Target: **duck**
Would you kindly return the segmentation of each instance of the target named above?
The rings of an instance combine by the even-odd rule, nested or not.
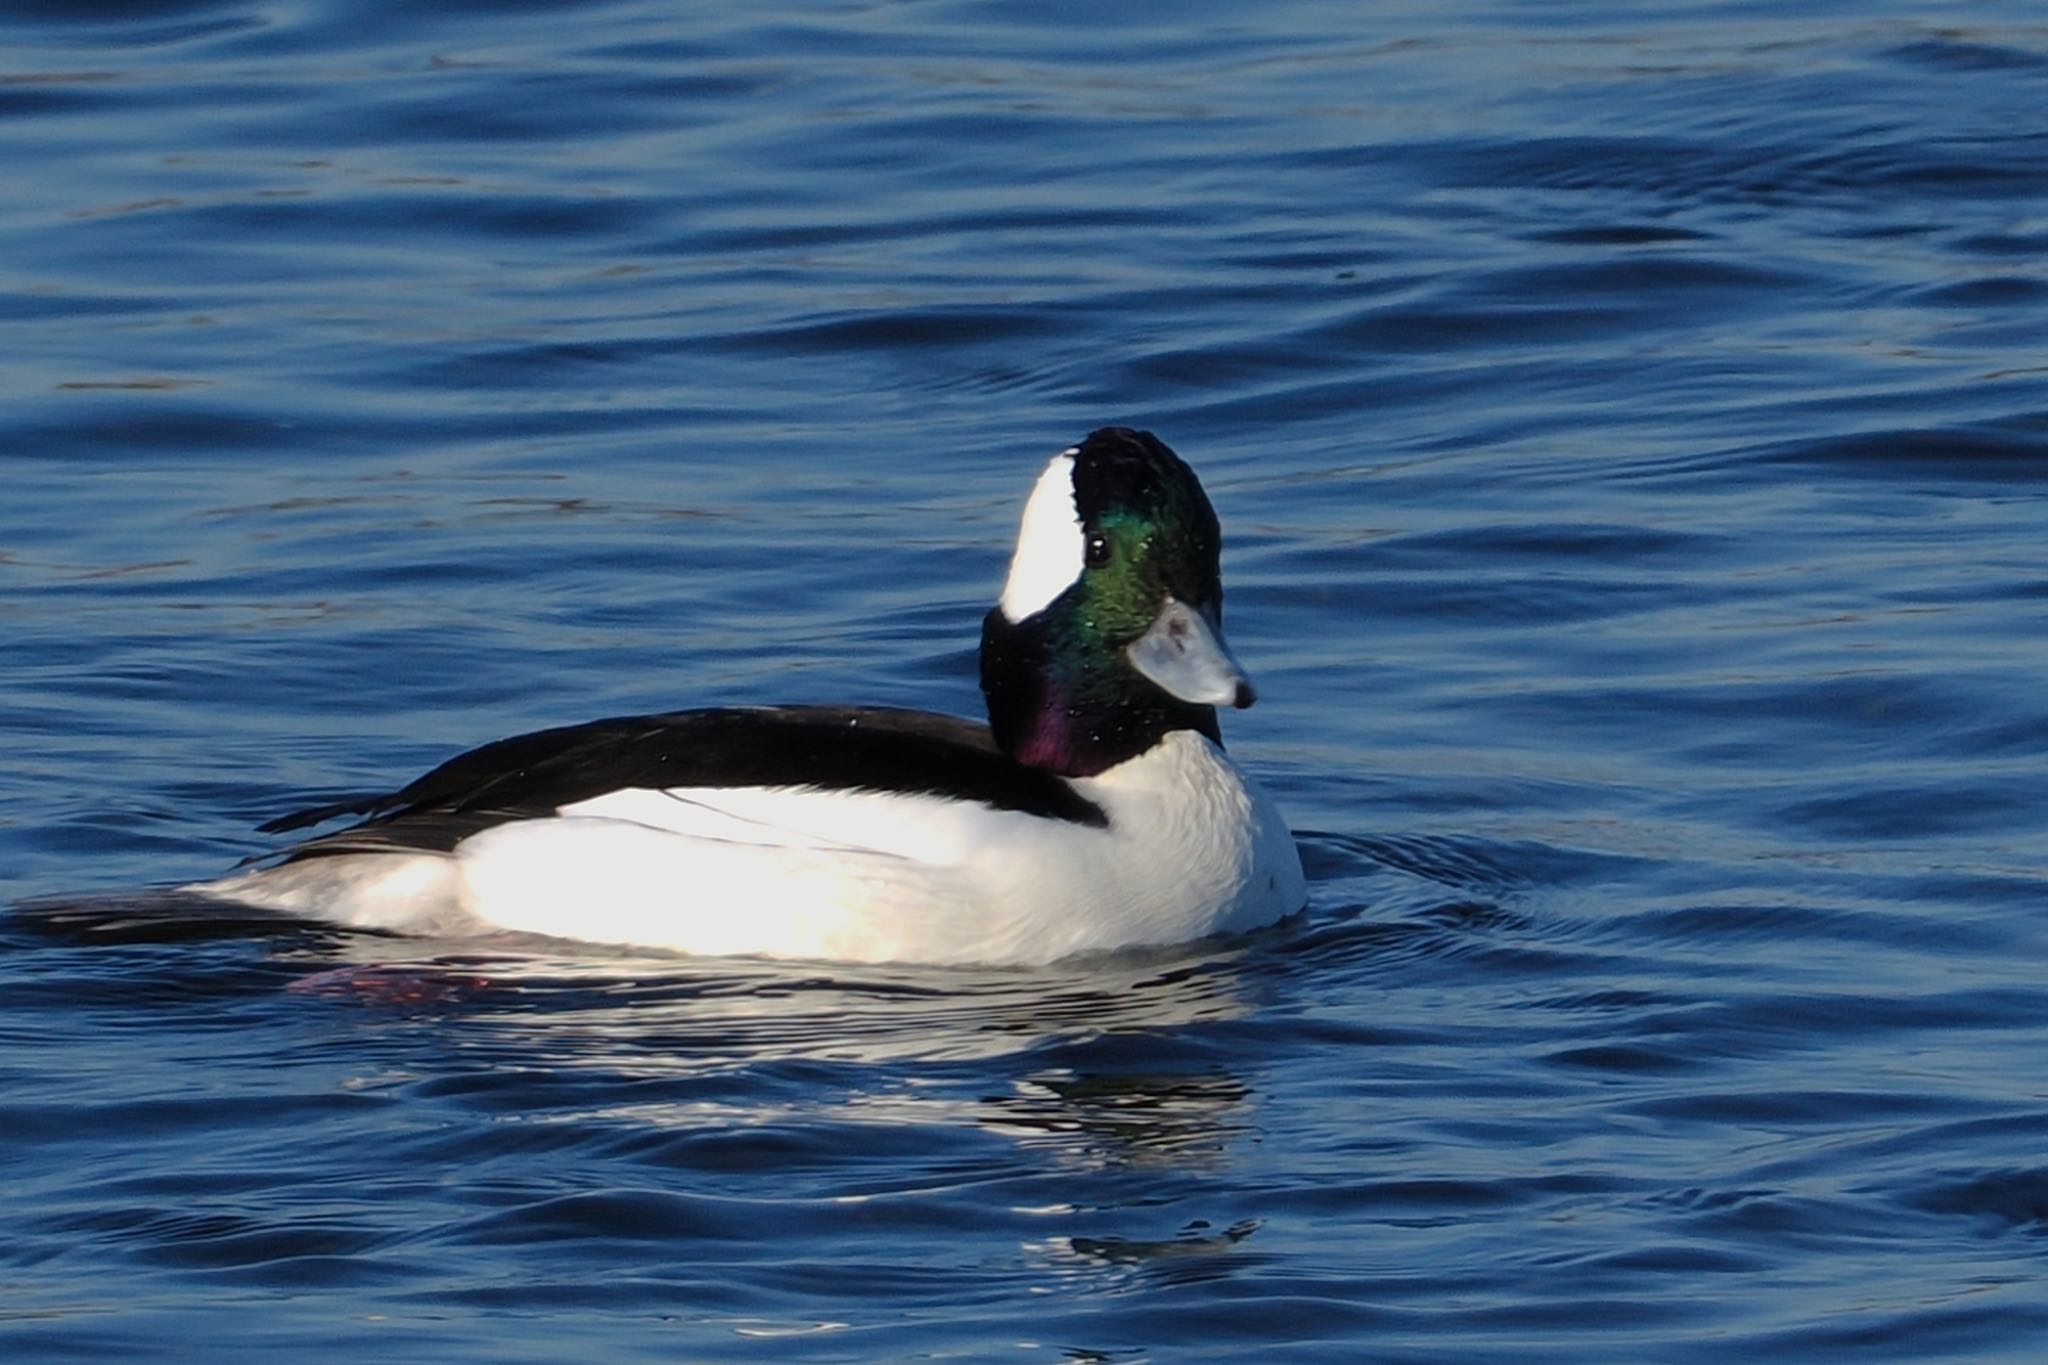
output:
[[[1248,708],[1257,692],[1223,638],[1219,519],[1192,468],[1151,432],[1104,426],[1051,458],[1026,499],[1006,580],[982,624],[979,661],[987,721],[881,705],[747,705],[616,717],[513,736],[459,754],[391,793],[298,810],[259,827],[279,835],[353,819],[186,891],[221,901],[367,930],[416,935],[522,934],[684,954],[867,963],[1041,965],[1084,954],[1174,945],[1271,926],[1303,909],[1307,890],[1295,840],[1274,802],[1223,750],[1217,708]]]

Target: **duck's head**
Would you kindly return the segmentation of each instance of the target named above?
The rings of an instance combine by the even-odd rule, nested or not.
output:
[[[1171,730],[1192,729],[1220,743],[1216,706],[1251,706],[1256,694],[1222,639],[1218,519],[1192,470],[1153,434],[1125,428],[1102,428],[1052,459],[1026,503],[1015,553],[1000,600],[984,620],[980,677],[996,742],[1017,761],[1072,776],[1092,775],[1145,751]]]

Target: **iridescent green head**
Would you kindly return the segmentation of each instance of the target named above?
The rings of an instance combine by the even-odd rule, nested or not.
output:
[[[1052,460],[1028,500],[1003,597],[983,623],[982,683],[996,740],[1018,761],[1072,775],[1093,774],[1146,750],[1172,729],[1193,729],[1217,741],[1216,705],[1250,706],[1256,694],[1224,644],[1221,629],[1220,532],[1214,511],[1192,470],[1152,434],[1124,428],[1103,428]]]

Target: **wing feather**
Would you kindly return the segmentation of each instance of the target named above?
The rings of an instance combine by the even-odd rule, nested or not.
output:
[[[264,824],[264,832],[288,832],[349,815],[365,817],[353,826],[309,840],[286,853],[287,859],[362,852],[448,850],[480,831],[510,821],[539,818],[620,790],[774,788],[928,795],[1096,827],[1107,824],[1103,811],[1056,774],[1018,764],[997,748],[985,725],[946,715],[883,707],[720,708],[614,718],[511,737],[459,754],[396,792],[318,806]]]

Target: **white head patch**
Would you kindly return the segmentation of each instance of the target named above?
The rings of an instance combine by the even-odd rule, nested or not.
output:
[[[1070,449],[1053,458],[1035,486],[1024,509],[1017,544],[998,607],[1011,623],[1019,622],[1043,609],[1079,578],[1084,568],[1085,537],[1074,500],[1072,480],[1077,449]]]

